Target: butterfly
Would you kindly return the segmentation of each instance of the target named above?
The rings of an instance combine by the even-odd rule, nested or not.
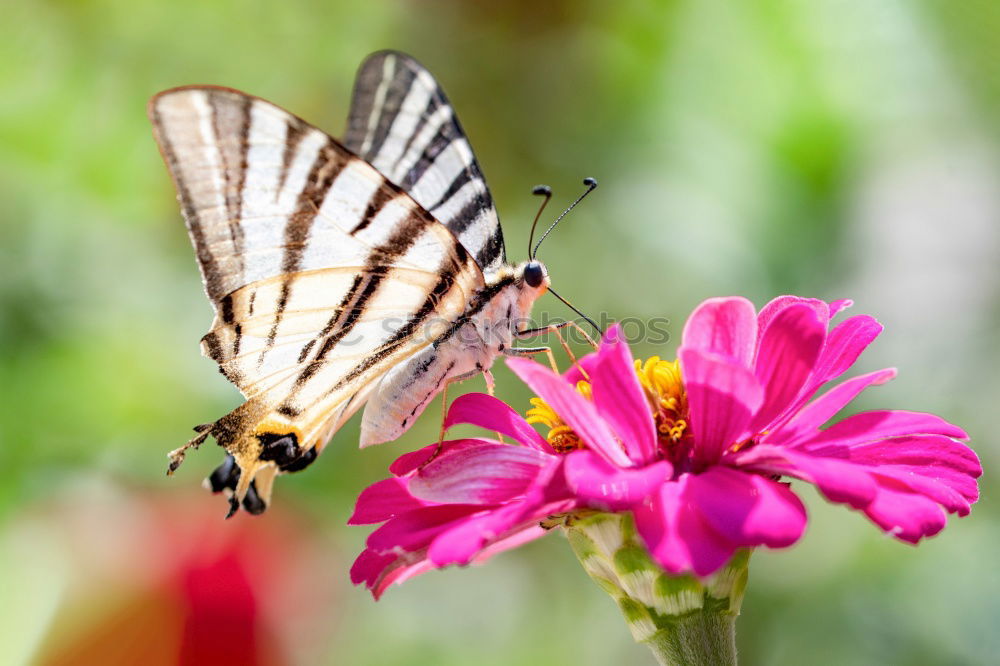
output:
[[[155,137],[173,180],[215,317],[210,331],[201,340],[202,351],[245,396],[243,404],[214,422],[196,427],[197,437],[170,454],[172,474],[188,450],[212,436],[228,456],[205,482],[214,491],[228,494],[230,517],[241,507],[256,515],[269,505],[274,477],[310,466],[336,431],[363,406],[360,446],[393,440],[409,428],[428,404],[448,383],[486,373],[497,356],[537,352],[513,346],[514,340],[534,332],[525,326],[533,304],[550,286],[545,266],[532,258],[513,267],[507,261],[499,218],[478,162],[448,100],[431,74],[409,55],[389,51],[372,54],[361,64],[354,87],[346,134],[342,142],[267,101],[232,89],[210,86],[187,86],[158,93],[147,106]]]

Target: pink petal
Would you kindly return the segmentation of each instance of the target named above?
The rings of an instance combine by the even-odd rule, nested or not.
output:
[[[406,482],[397,478],[390,478],[375,483],[362,491],[358,498],[354,512],[348,521],[349,525],[373,524],[383,522],[399,514],[424,506],[424,503],[410,495],[406,488]]]
[[[643,464],[655,459],[657,444],[654,421],[650,404],[639,382],[630,350],[622,339],[620,326],[616,324],[609,329],[597,353],[597,361],[591,370],[593,402],[600,416],[611,425],[620,440],[624,445],[629,458],[636,464]]]
[[[721,467],[713,467],[704,473],[690,476],[684,495],[697,505],[706,521],[713,530],[735,544],[748,547],[763,545],[771,547],[785,547],[794,543],[802,536],[806,523],[806,511],[800,500],[787,486],[756,475]]]
[[[887,438],[915,434],[935,434],[962,439],[968,438],[965,431],[933,414],[895,410],[876,410],[857,414],[844,419],[804,440],[795,443],[796,448],[810,449],[830,444],[851,447],[856,445]]]
[[[564,379],[574,386],[581,380],[588,380],[592,375],[593,370],[598,361],[598,352],[592,352],[582,357],[578,358],[576,363],[573,363],[563,375]]]
[[[423,553],[389,554],[380,554],[365,549],[357,559],[351,569],[351,579],[354,584],[364,583],[372,593],[373,597],[378,600],[389,586],[395,584],[400,584],[414,576],[434,568]]]
[[[386,590],[393,585],[399,585],[416,576],[431,570],[434,568],[429,560],[417,560],[411,563],[404,561],[400,562],[398,566],[393,568],[385,573],[377,582],[372,589],[372,593],[375,600],[379,600]]]
[[[474,438],[463,438],[465,439],[447,440],[441,442],[440,446],[436,443],[403,455],[396,459],[389,467],[390,472],[396,476],[404,476],[413,472],[429,461],[436,455],[440,456],[445,454],[486,445],[501,444],[494,440]]]
[[[516,521],[520,516],[519,507],[507,506],[459,524],[444,532],[434,540],[428,551],[428,557],[436,567],[443,567],[452,564],[466,564],[490,542],[498,538],[501,533],[514,529]]]
[[[812,391],[816,390],[824,383],[841,375],[849,369],[865,349],[876,339],[883,329],[882,325],[872,317],[865,315],[858,315],[844,320],[831,331],[818,361],[811,381]]]
[[[914,435],[889,439],[851,447],[833,444],[804,451],[766,445],[760,445],[744,453],[731,456],[726,461],[747,469],[788,475],[815,482],[831,501],[845,502],[866,512],[887,488],[893,490],[895,500],[910,500],[907,496],[912,494],[921,495],[950,511],[964,515],[968,513],[970,504],[978,499],[978,488],[975,479],[982,471],[975,452],[961,443],[941,435]],[[887,509],[881,508],[874,515],[883,515]],[[921,502],[913,499],[919,509]]]
[[[524,499],[519,502],[525,509],[526,514],[534,510],[536,506],[561,502],[576,499],[565,478],[565,466],[566,456],[559,456],[554,463],[542,468],[525,495]]]
[[[968,515],[971,509],[971,501],[960,492],[953,488],[949,482],[939,478],[924,474],[926,468],[915,468],[903,466],[880,466],[873,473],[875,479],[882,485],[892,484],[924,496],[942,506],[946,511],[963,516]]]
[[[876,498],[864,508],[864,513],[877,525],[896,538],[912,543],[917,543],[921,538],[934,535],[946,525],[946,515],[938,504],[922,495],[880,485]]]
[[[909,480],[917,476],[932,480],[959,494],[967,504],[975,503],[979,498],[979,489],[976,479],[980,474],[970,475],[944,465],[929,466],[925,465],[918,466],[905,464],[894,464],[890,467],[884,466],[877,467],[879,474],[891,469],[895,477],[911,486],[915,490],[923,492]]]
[[[691,571],[693,567],[691,555],[686,545],[680,539],[677,532],[678,514],[681,509],[681,485],[679,481],[664,484],[657,494],[633,508],[633,515],[638,533],[644,542],[651,556],[668,572],[677,574]]]
[[[538,475],[541,468],[555,457],[524,446],[493,443],[484,444],[442,454],[416,472],[409,482],[409,491],[413,496],[426,502],[480,504],[495,504],[505,502],[522,495]]]
[[[811,373],[823,346],[826,330],[826,323],[818,318],[814,308],[807,304],[798,303],[786,307],[773,317],[761,337],[754,371],[764,390],[764,401],[750,425],[751,432],[759,432],[765,429],[790,406]]]
[[[537,522],[543,518],[577,508],[576,502],[570,497],[561,473],[563,457],[559,457],[539,473],[523,499],[503,506],[488,508],[472,505],[441,505],[421,508],[393,518],[369,538],[368,547],[357,560],[351,570],[352,581],[357,584],[364,583],[377,599],[390,585],[400,583],[423,572],[449,564],[483,560],[496,553],[527,542],[544,534]],[[531,451],[520,447],[509,446],[519,451]]]
[[[508,358],[507,363],[511,370],[516,374],[573,429],[590,448],[596,451],[610,462],[621,467],[628,467],[632,463],[621,446],[615,439],[609,426],[599,415],[594,405],[577,392],[573,386],[549,369],[529,359],[517,358]]]
[[[708,299],[700,304],[687,320],[683,330],[681,347],[720,355],[739,365],[750,367],[753,355],[757,332],[757,325],[754,305],[742,297],[729,297]]]
[[[641,468],[623,469],[609,464],[602,458],[589,451],[577,451],[567,455],[565,459],[565,475],[569,487],[581,501],[591,508],[609,511],[623,510],[653,494],[659,486],[668,480],[672,472],[671,465],[664,460]]]
[[[853,306],[854,302],[849,299],[841,299],[830,302],[829,307],[829,318],[832,319],[840,312]]]
[[[967,476],[975,478],[981,476],[982,470],[978,457],[971,448],[946,436],[936,435],[911,435],[882,440],[852,447],[848,451],[848,455],[851,460],[874,465],[893,464],[904,464],[916,466],[941,466],[950,468]],[[821,455],[825,448],[809,450],[815,455]],[[838,444],[836,449],[843,449]]]
[[[367,547],[379,553],[405,551],[416,551],[428,546],[436,536],[453,526],[470,519],[484,512],[484,507],[480,505],[447,504],[443,505],[423,507],[394,517],[372,533],[367,540]]]
[[[830,306],[822,300],[806,298],[792,295],[784,295],[773,299],[762,308],[757,316],[757,334],[756,347],[759,347],[760,340],[772,320],[785,309],[794,305],[807,305],[815,311],[820,321],[826,326],[832,316],[830,312]]]
[[[745,435],[753,413],[760,407],[763,391],[757,379],[749,369],[698,350],[681,348],[679,353],[688,401],[691,430],[694,440],[694,455],[697,460],[703,462],[715,462],[723,451],[735,444]]]
[[[975,480],[981,475],[982,469],[977,456],[969,447],[948,437],[936,435],[914,435],[883,440],[846,449],[833,444],[810,452],[815,455],[837,455],[848,458],[856,463],[867,465],[879,474],[890,477],[944,505],[950,511],[957,511],[963,515],[968,512],[968,505],[978,499],[978,486]]]
[[[554,453],[547,442],[518,412],[502,401],[489,395],[478,393],[469,393],[459,397],[451,404],[444,425],[446,429],[458,424],[470,424],[506,435],[518,442],[549,453]]]
[[[782,447],[760,444],[746,451],[725,457],[725,462],[740,468],[765,474],[785,475],[814,483],[831,502],[845,503],[857,508],[866,506],[875,497],[877,490],[876,483],[864,467],[842,459],[820,457]]]
[[[812,435],[817,429],[828,421],[863,391],[869,387],[883,384],[896,377],[896,369],[890,368],[859,376],[846,381],[833,388],[793,415],[787,423],[768,435],[765,441],[775,444],[791,444],[798,440]]]
[[[510,540],[509,548],[524,542],[524,538],[517,537],[519,533],[530,530],[529,534],[535,538],[545,533],[531,529],[551,513],[561,511],[565,505],[551,505],[540,508],[536,513],[525,516],[518,506],[510,505],[455,526],[435,539],[428,551],[428,558],[438,567],[454,564],[464,565],[481,555],[485,548]]]
[[[539,538],[547,534],[549,530],[540,526],[536,522],[521,526],[510,534],[487,545],[470,560],[474,564],[478,564],[501,552],[512,549]]]
[[[499,540],[508,538],[512,532],[523,529],[550,515],[571,510],[579,506],[576,500],[567,494],[563,474],[564,458],[559,458],[555,464],[546,466],[536,478],[522,500],[500,507],[493,511],[480,514],[471,520],[460,523],[435,538],[429,553],[432,560],[439,565],[454,563],[467,563],[485,548]]]
[[[372,587],[379,576],[396,558],[391,554],[380,554],[370,550],[366,549],[356,559],[351,568],[350,573],[350,577],[353,584],[358,584],[365,583],[367,587]]]
[[[702,515],[685,495],[684,490],[688,475],[682,475],[677,481],[663,484],[659,492],[642,504],[633,509],[637,531],[647,546],[653,558],[667,571],[673,573],[692,572],[700,576],[708,576],[724,566],[739,547],[725,538],[709,526]]]

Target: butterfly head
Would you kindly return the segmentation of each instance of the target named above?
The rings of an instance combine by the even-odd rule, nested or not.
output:
[[[544,265],[540,262],[536,260],[531,260],[523,263],[518,267],[519,279],[528,288],[542,291],[549,286],[549,279]]]

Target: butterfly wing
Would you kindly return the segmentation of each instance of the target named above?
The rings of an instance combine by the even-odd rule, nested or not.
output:
[[[345,145],[370,163],[391,181],[404,190],[455,234],[486,273],[494,272],[506,263],[502,232],[492,198],[468,141],[446,96],[431,74],[413,58],[399,52],[386,51],[373,54],[363,62],[356,77]]]
[[[453,234],[402,190],[325,133],[266,101],[226,88],[188,87],[162,92],[148,106],[155,135],[175,184],[206,288],[216,314],[212,329],[203,340],[203,349],[248,399],[246,403],[199,433],[196,444],[210,433],[234,457],[239,469],[235,499],[242,502],[255,472],[266,467],[288,472],[312,460],[330,435],[361,405],[375,378],[423,349],[463,313],[473,294],[484,285],[482,271]]]

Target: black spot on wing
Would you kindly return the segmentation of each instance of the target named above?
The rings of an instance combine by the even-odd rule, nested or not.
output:
[[[241,324],[236,324],[233,329],[234,333],[233,352],[233,358],[239,355],[240,348],[242,339],[242,333],[243,333]]]
[[[208,357],[217,362],[222,362],[225,358],[222,351],[222,347],[218,335],[214,330],[205,335],[202,339]]]
[[[220,315],[224,324],[231,324],[235,321],[234,312],[233,294],[229,293],[219,301]]]

